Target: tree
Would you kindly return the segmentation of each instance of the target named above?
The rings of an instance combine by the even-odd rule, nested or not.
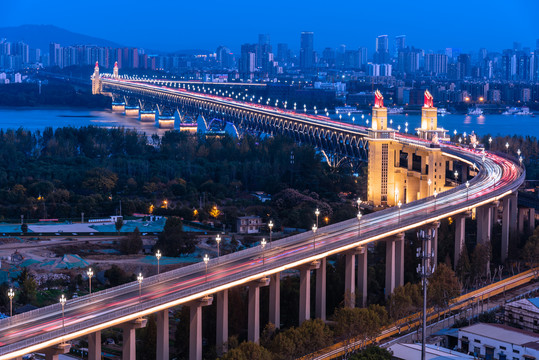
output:
[[[536,269],[539,265],[539,226],[534,232],[528,239],[523,248],[522,253],[522,258],[530,267]],[[535,275],[537,276],[537,272]]]
[[[364,350],[359,353],[355,354],[350,357],[350,360],[392,360],[392,353],[386,349],[381,348],[377,346],[370,346]]]
[[[116,265],[112,265],[110,269],[106,270],[104,275],[108,280],[111,286],[117,286],[134,280],[134,274],[130,275],[127,273],[122,269]]]
[[[380,306],[371,306],[368,308],[340,308],[336,310],[334,315],[335,327],[335,331],[336,335],[344,337],[346,345],[350,344],[353,339],[360,339],[365,341],[374,337],[379,333],[381,327],[387,320],[387,312]]]
[[[471,270],[471,267],[467,249],[467,247],[463,245],[456,268],[456,273],[459,278],[460,282],[464,284],[467,279],[469,278]]]
[[[391,295],[389,299],[390,316],[393,320],[397,320],[416,312],[422,303],[421,286],[418,284],[407,283],[403,286],[397,287]]]
[[[119,233],[124,224],[123,219],[122,217],[118,217],[115,223],[115,227],[117,232]]]
[[[170,256],[174,257],[183,254],[188,254],[194,252],[195,248],[195,241],[191,235],[183,231],[183,224],[179,217],[169,217],[166,222],[163,231],[159,236],[158,240],[155,246],[161,250],[164,256]]]
[[[439,309],[447,308],[452,300],[461,294],[461,285],[452,269],[444,263],[440,263],[431,277],[428,282],[428,298],[430,303]]]
[[[19,302],[22,304],[31,304],[35,303],[36,299],[37,291],[37,285],[33,277],[25,267],[18,278],[19,285],[20,283]]]
[[[226,360],[250,360],[254,359],[261,360],[272,360],[272,354],[268,350],[261,346],[253,342],[244,342],[237,347],[231,350],[226,353],[221,359]]]
[[[125,237],[121,239],[119,246],[121,252],[125,254],[137,254],[143,249],[143,244],[140,232],[137,226],[133,232],[129,234]]]
[[[141,334],[137,334],[137,338],[141,340],[137,343],[137,359],[146,360],[156,360],[156,344],[157,334],[156,315],[152,313],[148,318],[146,327],[136,331]]]
[[[484,243],[478,243],[475,248],[472,254],[471,261],[471,270],[474,275],[474,280],[478,281],[488,274],[491,256],[491,247],[489,241]]]

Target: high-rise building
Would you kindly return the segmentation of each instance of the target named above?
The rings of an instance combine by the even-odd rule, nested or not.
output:
[[[61,56],[62,56],[60,44],[56,43],[50,43],[49,48],[49,65],[52,66],[57,66],[62,67],[62,61]]]
[[[416,73],[419,69],[420,50],[416,49],[412,47],[413,48],[407,48],[399,51],[398,58],[398,68],[401,73],[412,74]]]
[[[442,54],[427,54],[425,57],[425,71],[430,74],[435,75],[447,74],[448,55]]]
[[[243,44],[241,47],[241,55],[239,67],[239,71],[241,75],[245,78],[250,78],[252,74],[255,70],[257,61],[256,60],[256,56],[257,44]]]
[[[457,69],[457,79],[463,79],[467,77],[471,76],[472,72],[471,63],[471,58],[469,54],[461,54],[458,56]]]
[[[366,65],[368,61],[367,56],[368,56],[368,52],[366,47],[360,47],[358,51],[359,51],[359,64],[361,68],[364,68]]]
[[[376,51],[373,58],[374,62],[379,64],[388,63],[390,62],[389,49],[389,44],[388,35],[381,35],[376,38]]]
[[[398,52],[405,49],[406,47],[406,35],[400,35],[395,37],[395,42],[394,57],[396,57],[398,56]]]
[[[270,41],[270,35],[268,34],[259,34],[258,37],[258,45],[256,50],[257,66],[258,67],[265,67],[264,63],[268,61],[268,54],[272,52]]]
[[[234,65],[234,56],[230,49],[224,46],[219,46],[216,51],[216,58],[221,68],[226,69],[232,68]]]
[[[279,61],[281,63],[287,63],[289,60],[289,51],[288,44],[284,43],[279,43],[277,46],[277,61]]]
[[[327,67],[331,67],[330,68],[335,66],[335,60],[336,56],[335,51],[333,48],[330,48],[328,47],[324,49],[322,53],[322,59],[323,63],[327,65]]]
[[[314,32],[301,32],[300,51],[300,68],[305,69],[312,69],[314,66]]]

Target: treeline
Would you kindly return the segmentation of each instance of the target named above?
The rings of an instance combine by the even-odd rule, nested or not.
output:
[[[298,146],[289,139],[279,136],[263,140],[247,136],[239,140],[228,137],[204,139],[176,131],[167,132],[163,137],[145,135],[123,128],[108,129],[92,126],[80,128],[62,128],[31,132],[23,129],[0,131],[0,217],[13,219],[25,214],[25,219],[46,218],[74,218],[84,211],[85,217],[106,216],[118,211],[120,199],[123,214],[148,213],[153,204],[155,213],[180,216],[188,220],[205,220],[210,218],[232,225],[237,216],[246,212],[275,217],[278,226],[285,225],[311,227],[314,220],[314,208],[319,207],[325,217],[336,212],[339,219],[354,217],[353,207],[342,207],[339,192],[355,196],[359,186],[350,172],[331,171],[311,146]],[[275,205],[263,205],[248,194],[255,191],[261,191],[275,195]],[[295,162],[290,162],[290,153],[294,154]]]
[[[96,96],[87,91],[78,90],[72,86],[64,84],[42,84],[41,89],[41,93],[39,93],[39,87],[37,83],[19,83],[15,84],[0,85],[0,106],[31,107],[45,107],[54,106],[79,107],[95,109],[103,109],[110,108],[111,102],[110,97],[100,96]]]

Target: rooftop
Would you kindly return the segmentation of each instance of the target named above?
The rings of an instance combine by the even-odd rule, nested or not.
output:
[[[467,332],[473,334],[518,345],[535,348],[539,343],[539,334],[511,327],[506,325],[496,324],[479,323],[460,329],[459,336],[461,331]]]
[[[454,351],[448,349],[426,344],[426,360],[443,360],[466,359],[474,359],[474,357],[466,354]],[[393,357],[399,359],[411,360],[414,359],[421,359],[421,344],[407,344],[401,343],[392,345],[389,349],[393,352]]]

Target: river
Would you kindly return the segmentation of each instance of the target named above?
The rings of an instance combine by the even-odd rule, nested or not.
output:
[[[102,111],[68,108],[64,109],[0,108],[0,129],[16,129],[20,127],[30,130],[41,130],[48,126],[55,128],[67,126],[79,127],[92,125],[107,127],[122,127],[136,129],[149,135],[154,134],[162,135],[166,130],[157,128],[154,123],[142,123],[133,117],[129,117],[109,111]],[[489,134],[494,135],[527,135],[539,137],[539,117],[523,116],[486,115],[474,116],[450,114],[443,116],[438,116],[438,126],[446,129],[452,134],[455,129],[460,133],[465,132],[469,133],[473,131],[479,135]],[[388,119],[393,120],[392,128],[396,128],[400,125],[401,131],[405,132],[405,123],[408,122],[408,132],[412,133],[420,124],[420,114],[405,115],[400,114],[398,115],[389,115]],[[370,120],[370,116],[366,115],[361,120],[361,115],[356,115],[355,124],[366,125],[366,120]],[[345,115],[342,120],[347,121],[349,116]]]

